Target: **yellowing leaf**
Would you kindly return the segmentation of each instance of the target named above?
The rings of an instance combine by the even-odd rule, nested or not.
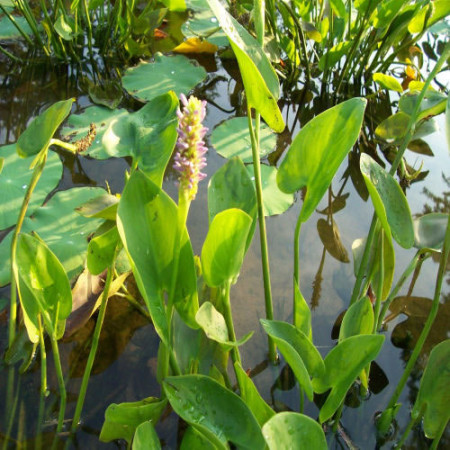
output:
[[[177,53],[203,53],[214,54],[218,49],[217,45],[212,44],[205,40],[203,40],[197,37],[191,37],[186,40],[176,47],[173,51]]]

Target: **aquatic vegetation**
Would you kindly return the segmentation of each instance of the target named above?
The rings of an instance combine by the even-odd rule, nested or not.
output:
[[[133,108],[112,108],[110,102],[73,111],[74,98],[53,103],[30,122],[14,144],[0,148],[0,186],[12,187],[2,201],[0,223],[2,227],[0,285],[9,287],[8,321],[4,446],[23,437],[25,416],[20,385],[30,366],[40,368],[39,402],[33,437],[36,448],[74,444],[82,424],[101,351],[101,337],[108,325],[108,313],[120,298],[155,330],[154,343],[134,344],[146,360],[136,391],[124,381],[136,398],[107,406],[99,438],[102,443],[121,439],[134,448],[162,448],[160,424],[171,414],[171,432],[180,448],[285,449],[300,446],[325,450],[335,438],[352,449],[354,445],[344,429],[347,405],[359,405],[379,389],[373,385],[387,346],[385,327],[401,311],[414,315],[413,288],[426,259],[438,261],[436,280],[428,285],[430,293],[420,330],[415,334],[406,368],[376,417],[377,443],[398,441],[400,446],[423,416],[423,432],[436,449],[448,423],[449,340],[445,334],[432,342],[427,364],[423,349],[438,315],[445,312],[441,300],[450,249],[450,217],[447,210],[413,218],[406,188],[427,175],[408,164],[406,149],[433,154],[423,138],[435,129],[435,118],[443,115],[450,134],[449,94],[437,79],[450,57],[450,43],[437,50],[429,74],[421,76],[417,44],[431,51],[421,40],[426,31],[448,15],[448,5],[441,1],[276,2],[232,3],[228,10],[217,0],[189,2],[193,12],[183,30],[206,40],[220,32],[212,42],[223,47],[227,38],[239,71],[236,84],[242,86],[233,105],[241,116],[222,121],[207,138],[207,121],[216,101],[196,85],[222,82],[184,56],[155,56],[124,71],[121,82]],[[167,12],[141,2],[73,2],[70,11],[56,1],[48,12],[40,2],[41,22],[23,1],[12,4],[23,16],[17,27],[29,44],[40,43],[49,55],[77,59],[81,25],[86,26],[86,46],[98,45],[96,32],[104,33],[113,45],[123,44],[131,56],[150,52],[150,40],[134,38],[133,26],[143,35],[152,34]],[[345,207],[349,195],[343,188],[349,179],[373,216],[367,235],[352,242],[354,280],[343,289],[344,309],[333,333],[333,346],[322,346],[314,311],[320,294],[325,254],[345,263],[350,261],[334,216]],[[61,174],[59,155],[80,161],[127,160],[120,192],[98,187],[70,187],[45,198]],[[310,263],[299,251],[311,239],[306,227],[318,213],[317,232],[324,246],[309,303],[302,277]],[[269,241],[275,235],[289,251],[283,261],[284,299],[273,297],[274,269],[269,266]],[[408,414],[399,401],[409,379],[421,378],[408,426],[391,435],[398,414]],[[81,343],[87,358],[77,367],[79,357],[60,353],[64,339],[73,339],[90,325],[91,344]],[[248,255],[257,252],[258,275],[252,283],[259,301],[251,302],[239,289],[246,276]],[[248,369],[246,347],[257,340],[267,356],[262,366]],[[121,318],[112,333],[124,341],[116,346],[122,349],[139,326]],[[295,119],[290,118],[283,91],[291,101],[298,82],[304,85]],[[289,230],[281,234],[265,224],[275,215],[290,216]],[[273,391],[294,389],[296,404],[283,405]],[[199,240],[191,221],[193,209],[208,224]],[[261,327],[242,334],[238,322],[256,316]],[[269,392],[254,379],[259,369],[274,380]],[[214,147],[227,161],[220,167],[205,160]],[[405,66],[404,80],[387,69],[396,64]],[[184,1],[166,1],[169,10],[185,10]],[[0,2],[6,20],[14,21],[8,2]],[[50,341],[54,372],[47,367],[47,337]],[[404,268],[396,260],[403,251],[411,259]],[[337,173],[342,176],[340,191],[334,194]],[[411,279],[407,294],[400,297],[400,290]],[[308,109],[313,97],[321,110]],[[201,40],[189,43],[202,53]],[[251,243],[258,227],[259,247]],[[415,365],[424,356],[423,373]],[[48,392],[55,379],[59,392]],[[47,45],[42,40],[41,25],[47,33]],[[51,443],[43,442],[48,428]],[[269,37],[277,50],[270,52]],[[39,362],[32,361],[38,347]],[[366,425],[374,419],[364,415]]]

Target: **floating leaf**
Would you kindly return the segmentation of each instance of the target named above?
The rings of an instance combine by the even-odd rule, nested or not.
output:
[[[141,401],[117,404],[114,403],[109,405],[105,412],[105,420],[101,430],[99,439],[103,442],[109,442],[116,439],[124,439],[129,443],[131,443],[136,430],[140,424],[150,421],[153,423],[157,423],[167,404],[167,399],[161,400],[152,396]]]
[[[318,220],[317,225],[319,236],[326,250],[335,258],[339,261],[346,263],[350,262],[349,261],[348,254],[340,239],[340,234],[336,224],[332,218],[332,224],[328,223],[325,219],[322,218]]]
[[[161,444],[153,425],[151,421],[146,421],[137,426],[133,439],[132,450],[146,450],[148,449],[157,450],[161,449]]]
[[[176,53],[197,54],[207,53],[205,54],[214,54],[218,49],[217,45],[212,44],[205,40],[201,40],[200,38],[196,37],[192,37],[184,41],[172,50]]]
[[[202,375],[186,375],[177,377],[168,377],[163,383],[164,390],[172,407],[181,418],[194,427],[220,448],[225,448],[228,440],[239,448],[253,450],[265,448],[264,439],[257,421],[242,399],[232,392],[210,378]]]
[[[210,287],[214,287],[219,286],[226,282],[233,282],[237,277],[241,268],[245,254],[247,238],[251,228],[252,220],[248,214],[241,210],[234,208],[219,212],[212,221],[202,249],[201,258],[203,275],[206,282]]]
[[[263,164],[260,165],[261,174],[261,181],[263,193],[263,208],[265,217],[282,214],[290,208],[294,202],[294,195],[289,193],[282,192],[277,184],[277,175],[278,171],[276,167]],[[245,167],[253,180],[254,178],[254,168],[253,164],[250,164]]]
[[[206,77],[206,72],[204,68],[195,64],[183,55],[165,56],[156,53],[154,62],[141,62],[138,66],[127,69],[122,79],[122,83],[125,89],[133,96],[142,101],[148,101],[169,91],[174,91],[177,98],[182,93],[187,94]]]
[[[10,40],[8,39],[14,40],[22,37],[22,35],[13,23],[9,19],[7,16],[2,16],[0,19],[0,40]],[[25,17],[14,16],[15,21],[24,32],[24,33],[32,36],[33,32],[28,23]]]
[[[30,340],[35,343],[39,341],[39,314],[43,319],[44,327],[51,337],[59,337],[57,331],[59,327],[59,322],[65,320],[69,315],[72,309],[72,296],[69,281],[62,265],[42,240],[30,235],[23,233],[19,235],[17,247],[17,266],[13,268],[18,288],[20,301],[24,315],[24,321]]]
[[[318,393],[323,393],[332,388],[325,403],[320,410],[319,419],[321,423],[331,418],[344,400],[346,393],[362,370],[375,358],[380,351],[384,341],[384,336],[380,335],[360,335],[350,337],[341,341],[338,345],[329,352],[324,361],[325,367],[325,372],[323,376],[312,380],[314,391]]]
[[[404,194],[400,187],[393,177],[382,168],[367,154],[362,154],[360,160],[361,171],[363,175],[378,217],[386,233],[388,239],[390,239],[391,234],[398,244],[405,248],[411,248],[414,242],[414,233],[411,215],[408,203]]]
[[[430,354],[430,357],[421,380],[418,395],[413,409],[411,414],[413,419],[417,420],[422,413],[424,420],[424,428],[425,434],[428,438],[433,439],[440,436],[446,425],[450,419],[450,411],[449,407],[450,399],[450,393],[448,389],[450,381],[450,340],[448,339],[434,347]]]
[[[310,376],[320,376],[324,370],[323,362],[319,352],[306,335],[292,325],[284,322],[261,319],[261,323],[265,331],[274,341],[293,371],[301,387],[304,389],[308,399],[312,400],[313,392]]]
[[[88,92],[91,99],[95,104],[105,106],[112,110],[116,109],[123,97],[123,92],[121,86],[118,81],[114,80],[103,80],[101,84],[94,83],[88,80]]]
[[[104,190],[100,188],[81,187],[57,192],[46,204],[35,212],[32,218],[26,218],[23,224],[22,231],[28,233],[35,231],[62,263],[70,280],[75,275],[84,268],[87,246],[87,239],[90,233],[96,230],[102,221],[98,219],[86,219],[75,212],[75,208],[89,200],[103,194]],[[12,233],[9,233],[0,244],[0,257],[3,262],[0,272],[0,287],[10,282],[10,248]]]
[[[245,89],[248,105],[258,111],[270,128],[276,132],[282,132],[285,127],[284,121],[277,103],[280,89],[278,79],[275,72],[263,50],[259,44],[225,9],[218,0],[208,0],[208,3],[229,40],[238,62]]]
[[[389,90],[395,91],[400,93],[404,91],[401,85],[398,80],[393,77],[392,76],[381,73],[374,73],[373,76],[373,80],[383,88]]]
[[[242,398],[256,418],[260,426],[261,426],[275,415],[275,413],[263,399],[251,379],[243,369],[238,361],[234,365],[240,389],[240,393]]]
[[[2,194],[2,206],[0,210],[0,230],[15,224],[17,220],[22,204],[26,190],[30,182],[33,171],[29,169],[32,162],[33,158],[20,158],[16,151],[16,144],[0,147],[0,154],[4,159],[4,165],[3,170],[0,175],[0,191]],[[58,155],[53,152],[49,152],[45,166],[37,185],[34,189],[30,202],[27,208],[27,215],[31,215],[44,201],[47,196],[57,185],[62,175],[62,164]]]
[[[136,171],[131,176],[126,185],[118,207],[117,222],[118,229],[124,246],[129,256],[133,271],[137,284],[151,315],[155,328],[163,342],[167,344],[168,334],[168,326],[163,301],[163,291],[170,292],[173,267],[174,247],[178,210],[176,205],[170,197],[141,172]],[[179,267],[174,298],[175,307],[185,322],[196,329],[195,315],[198,309],[197,282],[192,247],[185,227],[181,232],[179,263]]]
[[[119,202],[119,197],[106,193],[104,195],[94,198],[77,208],[76,207],[76,211],[81,215],[85,217],[92,218],[100,218],[108,220],[115,221],[116,219],[117,209]]]
[[[215,128],[211,136],[211,143],[216,149],[219,154],[224,157],[229,159],[235,156],[239,156],[243,162],[252,162],[252,151],[250,135],[248,127],[248,119],[245,117],[235,117],[225,121]],[[260,158],[265,156],[275,149],[276,143],[276,136],[267,125],[262,123],[260,129]],[[253,120],[253,127],[255,125]]]
[[[413,220],[414,234],[414,247],[419,248],[429,248],[438,249],[442,248],[444,241],[448,218],[448,214],[442,213],[430,213]]]
[[[26,157],[35,155],[48,147],[53,136],[60,125],[66,119],[70,112],[74,99],[70,99],[55,103],[34,119],[20,136],[16,144],[18,154],[22,157]]]
[[[270,450],[279,450],[299,448],[308,448],[308,450],[325,450],[328,448],[326,438],[321,426],[313,419],[305,415],[292,412],[281,412],[272,417],[262,428],[263,435]]]
[[[314,118],[303,127],[295,138],[279,168],[277,178],[278,185],[282,191],[292,194],[306,185],[307,191],[299,217],[302,222],[306,221],[313,212],[331,183],[333,177],[343,160],[354,144],[360,132],[366,103],[366,99],[354,98],[338,105],[328,110]]]

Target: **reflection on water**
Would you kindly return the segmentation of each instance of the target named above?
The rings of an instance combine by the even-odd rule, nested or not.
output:
[[[347,163],[341,167],[331,189],[309,221],[303,225],[300,246],[302,292],[312,309],[314,341],[324,356],[334,344],[333,324],[348,305],[354,280],[351,252],[352,241],[367,234],[373,210],[358,168],[361,148],[382,162],[373,139],[374,126],[391,113],[390,98],[381,94],[369,106],[361,146],[350,153]],[[106,407],[113,402],[133,401],[160,394],[156,373],[158,339],[144,317],[122,300],[112,298],[110,302],[96,362],[88,391],[82,425],[74,443],[75,448],[117,448],[116,443],[100,444],[98,438]],[[412,298],[405,302],[407,287],[394,302],[386,331],[386,342],[372,372],[371,395],[363,399],[354,391],[348,397],[338,437],[329,443],[330,448],[353,445],[363,448],[375,448],[375,435],[372,416],[385,406],[401,374],[428,311],[438,264],[430,258],[424,263],[415,285]],[[265,316],[259,244],[256,236],[246,257],[238,283],[231,288],[232,308],[238,338],[255,329],[255,335],[242,349],[243,368],[251,369],[258,389],[276,408],[298,410],[300,399],[291,371],[283,362],[276,368],[266,364],[266,339],[258,320]],[[78,112],[90,104],[88,97],[79,90],[74,74],[61,68],[56,72],[45,66],[29,65],[19,77],[6,73],[0,75],[0,145],[14,142],[31,117],[55,101],[78,95],[75,108]],[[275,319],[292,321],[293,233],[301,204],[301,193],[292,208],[281,216],[268,218],[267,223]],[[436,209],[448,212],[449,158],[441,133],[426,138],[435,156],[421,156],[408,152],[407,160],[417,167],[424,159],[424,170],[431,170],[423,181],[413,183],[407,192],[413,215]],[[243,115],[242,87],[235,65],[209,57],[203,60],[210,74],[204,86],[196,91],[197,96],[210,100],[206,125],[210,129],[231,115]],[[130,167],[126,160],[97,161],[60,153],[65,167],[60,189],[81,185],[108,186],[114,194],[123,190],[125,171]],[[94,323],[92,319],[72,337],[61,344],[63,366],[70,375],[67,417],[72,416],[83,368],[85,364]],[[304,104],[285,105],[283,109],[288,127],[278,138],[277,147],[267,159],[270,164],[277,164],[299,128],[329,104],[317,97],[299,94],[295,99],[303,98]],[[39,360],[21,378],[21,399],[19,403],[19,428],[30,441],[33,437],[39,389]],[[207,183],[203,182],[196,200],[191,207],[188,224],[195,253],[199,254],[207,231]],[[423,354],[424,358],[432,345],[446,338],[450,330],[448,306],[450,288],[448,279],[443,288],[444,303]],[[173,414],[166,416],[156,428],[167,449],[176,447],[177,420]],[[406,405],[414,401],[420,377],[420,368],[412,376],[401,400]],[[209,178],[226,161],[210,149],[206,171]],[[412,253],[396,247],[396,275],[400,274],[409,262]],[[50,377],[49,384],[53,419],[58,411],[56,380]],[[427,443],[416,429],[406,448],[425,448]],[[6,313],[0,313],[0,351],[6,348]],[[164,183],[165,190],[175,198],[174,176],[170,164]],[[0,370],[0,404],[4,405],[7,370]],[[318,416],[318,406],[307,402],[304,411],[312,417]],[[399,418],[399,428],[403,429],[408,420],[408,408],[404,407]],[[128,99],[124,106],[136,110],[137,103]],[[442,440],[442,448],[450,444],[449,433]],[[2,423],[0,433],[4,433],[7,427]],[[0,293],[5,297],[8,289],[2,289]],[[54,422],[48,422],[48,429],[52,429]]]

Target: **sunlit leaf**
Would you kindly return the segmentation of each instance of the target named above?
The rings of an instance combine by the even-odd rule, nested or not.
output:
[[[323,72],[327,68],[332,68],[342,57],[348,53],[353,43],[347,41],[345,42],[341,42],[330,49],[323,54],[319,61],[318,66]]]
[[[185,11],[186,7],[185,0],[162,0],[162,3],[171,11]]]
[[[66,20],[63,14],[60,14],[58,18],[56,20],[54,24],[54,28],[58,35],[63,39],[67,41],[69,41],[73,40],[74,36],[74,31],[71,25],[68,20]]]
[[[450,381],[450,340],[448,339],[434,347],[430,354],[428,362],[421,380],[418,395],[413,409],[411,414],[413,418],[417,420],[422,412],[424,419],[423,421],[425,434],[428,438],[432,439],[440,435],[443,430],[450,419],[450,411],[449,407],[450,397],[450,392],[448,388]]]
[[[417,248],[431,248],[438,249],[442,248],[444,241],[448,218],[448,214],[442,213],[429,213],[413,220],[414,232],[414,246]]]
[[[293,412],[281,412],[272,417],[262,428],[263,435],[270,450],[279,450],[301,448],[308,448],[308,450],[325,450],[328,448],[326,438],[321,426],[313,419],[305,415]]]
[[[38,342],[38,332],[39,326],[38,315],[42,316],[45,329],[51,336],[56,337],[58,322],[65,320],[72,310],[72,296],[69,281],[63,267],[56,257],[42,240],[27,234],[20,234],[17,247],[17,265],[14,269],[21,304],[24,315],[24,320],[30,340],[34,342]]]
[[[206,72],[204,68],[195,64],[183,55],[165,56],[157,54],[154,62],[142,62],[135,67],[127,69],[122,79],[122,84],[129,94],[143,101],[147,101],[173,90],[178,98],[181,93],[187,94],[206,77]]]
[[[435,116],[445,111],[447,100],[448,99],[446,95],[437,91],[431,90],[427,90],[424,97],[420,103],[416,122],[429,116]],[[420,93],[416,91],[412,92],[407,92],[400,97],[399,104],[399,110],[409,115],[412,115]]]
[[[0,230],[7,228],[17,222],[18,215],[21,208],[25,193],[31,179],[33,171],[29,168],[34,158],[22,158],[17,155],[15,143],[11,145],[0,147],[0,156],[4,158],[4,162],[3,171],[0,171],[0,189],[2,201],[0,212]],[[62,175],[62,164],[58,155],[53,152],[49,152],[45,166],[37,185],[34,189],[31,199],[27,207],[27,216],[31,215],[44,201],[47,196],[57,185]]]
[[[117,209],[119,202],[119,197],[106,193],[104,195],[94,198],[77,208],[76,207],[76,211],[81,215],[85,217],[92,218],[100,218],[108,220],[115,221],[116,219]]]
[[[329,352],[324,361],[325,367],[325,374],[319,378],[314,378],[312,381],[315,392],[322,393],[331,388],[330,392],[325,403],[321,408],[319,418],[321,423],[331,418],[344,400],[346,393],[362,370],[373,360],[374,360],[381,349],[384,341],[384,336],[380,335],[361,335],[357,336],[353,336],[343,340]]]
[[[26,218],[23,224],[22,231],[26,233],[35,231],[62,263],[70,280],[75,275],[81,271],[85,264],[87,245],[87,239],[90,233],[96,230],[102,221],[98,219],[86,219],[75,212],[75,208],[89,200],[105,193],[104,189],[98,188],[81,187],[58,192],[42,207],[36,210],[32,218]],[[12,233],[10,233],[0,242],[0,257],[3,263],[0,267],[0,285],[8,284],[10,277],[10,248]]]
[[[153,425],[153,421],[146,421],[137,426],[133,439],[132,450],[146,450],[148,449],[157,450],[161,449],[160,441],[156,432]]]
[[[139,425],[149,421],[153,423],[157,423],[167,404],[167,399],[161,400],[152,396],[141,401],[117,404],[114,403],[109,405],[105,412],[105,420],[101,430],[99,439],[103,442],[109,442],[116,439],[124,439],[129,443],[131,443],[136,430]]]
[[[113,261],[117,245],[120,241],[120,237],[116,226],[112,224],[111,228],[101,234],[92,238],[88,245],[87,262],[87,266],[89,270],[93,275],[97,275],[110,266]]]
[[[201,252],[202,269],[204,278],[207,284],[212,287],[219,286],[226,282],[234,281],[239,274],[244,257],[248,235],[250,231],[252,223],[251,217],[244,211],[234,208],[219,212],[212,221]]]
[[[241,398],[215,381],[208,377],[200,375],[186,375],[177,377],[168,377],[163,383],[164,390],[172,407],[181,418],[197,429],[220,448],[224,448],[228,440],[239,448],[253,450],[262,450],[266,446],[257,420]]]
[[[333,11],[336,15],[338,17],[342,18],[346,18],[347,12],[343,0],[330,0],[330,5]]]
[[[279,132],[283,131],[285,124],[277,103],[279,96],[280,90],[277,76],[275,72],[263,50],[256,40],[225,10],[218,0],[207,0],[218,21],[230,41],[231,46],[236,56],[242,77],[249,106],[255,109],[259,112],[265,121],[274,131]]]
[[[172,50],[176,53],[197,54],[205,53],[208,54],[214,54],[218,49],[217,45],[212,44],[205,40],[201,40],[200,38],[196,37],[192,37],[184,41]]]
[[[410,209],[407,200],[400,187],[393,177],[382,168],[367,154],[362,154],[360,161],[361,170],[363,175],[378,217],[389,239],[391,234],[398,244],[405,248],[411,248],[414,242],[414,232]]]
[[[409,115],[403,112],[398,112],[384,120],[377,126],[375,130],[375,134],[380,138],[388,142],[396,143],[400,141],[406,134],[407,127],[410,119]]]
[[[245,117],[235,117],[225,121],[215,128],[211,136],[211,143],[216,149],[219,154],[224,157],[229,159],[235,156],[239,156],[243,162],[252,162],[252,156],[251,141],[248,126],[248,119]],[[265,156],[275,149],[276,143],[276,136],[265,124],[261,124],[260,133],[260,158]]]
[[[404,0],[385,0],[380,2],[372,15],[370,19],[371,24],[376,28],[384,28],[388,26],[392,21],[395,17],[404,3]]]
[[[398,80],[393,77],[392,76],[381,73],[374,73],[373,76],[373,80],[383,88],[385,89],[394,91],[399,92],[403,92],[403,89],[401,85]]]
[[[366,103],[366,99],[358,98],[353,98],[330,109],[319,115],[306,124],[296,136],[278,170],[277,183],[281,190],[287,193],[293,193],[306,186],[307,191],[300,214],[300,219],[303,223],[310,217],[328,188],[336,172],[343,160],[354,144],[360,132]]]
[[[311,340],[312,336],[311,311],[298,286],[298,282],[294,282],[294,326],[302,332]]]

